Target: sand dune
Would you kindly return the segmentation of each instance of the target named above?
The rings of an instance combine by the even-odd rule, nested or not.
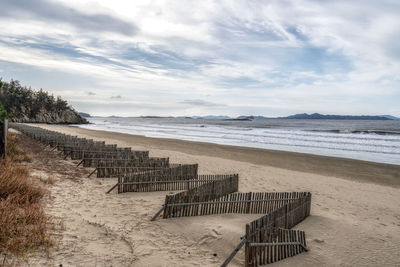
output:
[[[66,133],[131,147],[138,150],[150,150],[150,156],[170,157],[171,162],[182,163],[199,163],[199,173],[239,173],[239,190],[243,192],[252,191],[309,191],[313,193],[311,216],[295,227],[305,231],[310,251],[274,264],[271,266],[391,266],[400,265],[400,166],[380,164],[283,152],[275,152],[233,147],[174,140],[166,140],[87,130],[64,126],[41,125],[41,127]],[[219,266],[238,243],[245,230],[245,224],[261,215],[250,215],[230,214],[168,219],[159,219],[150,223],[151,216],[160,208],[167,192],[108,194],[104,194],[117,180],[111,179],[86,178],[90,169],[76,168],[73,162],[55,157],[53,152],[42,152],[41,159],[34,160],[35,175],[44,178],[51,176],[56,178],[57,182],[50,186],[51,196],[48,202],[47,211],[63,221],[63,227],[56,233],[60,238],[59,246],[51,250],[50,256],[36,254],[31,261],[31,265],[52,266],[58,265],[69,266]],[[232,261],[231,266],[241,266],[243,262],[243,250]]]

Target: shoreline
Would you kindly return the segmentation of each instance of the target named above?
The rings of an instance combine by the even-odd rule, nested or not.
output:
[[[175,151],[195,155],[218,157],[231,160],[245,162],[258,165],[275,167],[295,171],[306,172],[342,178],[360,182],[370,182],[382,185],[400,187],[400,165],[391,164],[344,158],[285,151],[260,148],[245,147],[230,145],[225,145],[212,143],[165,138],[158,138],[108,131],[96,130],[81,128],[77,126],[67,126],[76,129],[77,133],[90,135],[96,137],[102,137],[116,139],[123,141],[133,141],[146,146],[154,146],[158,149]]]
[[[373,132],[378,131],[382,132],[399,129],[400,124],[381,125],[369,120],[367,124],[359,121],[342,123],[323,120],[319,123],[315,121],[293,120],[284,120],[276,123],[256,120],[250,124],[236,123],[232,124],[221,121],[203,121],[195,122],[183,119],[161,119],[149,120],[137,118],[93,118],[88,125],[76,125],[89,130],[109,131],[158,138],[166,138],[234,146],[248,147],[309,154],[332,157],[353,159],[371,162],[400,165],[400,136],[389,134],[382,135]]]

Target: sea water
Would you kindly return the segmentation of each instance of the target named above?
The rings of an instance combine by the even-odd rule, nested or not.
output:
[[[78,126],[83,128],[116,132],[160,138],[168,138],[240,146],[279,150],[329,156],[340,157],[400,165],[400,121],[388,120],[304,120],[282,119],[265,119],[249,121],[211,119],[173,118],[88,118],[91,124]]]

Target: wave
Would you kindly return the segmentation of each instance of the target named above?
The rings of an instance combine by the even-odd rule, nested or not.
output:
[[[327,132],[340,133],[344,133],[363,134],[367,134],[386,135],[399,135],[400,137],[400,132],[392,130],[394,131],[386,130],[388,131],[378,130],[354,130],[348,131],[350,130],[344,130],[335,129],[331,130],[310,130],[308,131],[319,132]]]
[[[281,134],[297,136],[306,136],[314,138],[317,137],[341,139],[370,140],[383,141],[387,141],[400,142],[400,138],[386,138],[382,137],[362,136],[347,133],[335,134],[312,134],[307,131],[280,130],[270,130],[262,129],[265,134],[254,134],[248,133],[249,131],[260,130],[260,128],[250,128],[228,127],[222,127],[204,126],[200,131],[211,133],[227,133],[227,131],[236,131],[240,132],[242,131],[246,131],[246,135],[251,136],[256,136],[271,137],[275,134],[282,138]],[[177,132],[181,132],[191,130],[199,131],[198,126],[181,126],[147,125],[123,125],[129,128],[133,127],[137,127],[149,129],[159,129],[166,130],[164,129],[174,130]]]
[[[160,123],[151,123],[139,121],[123,121],[93,120],[94,124],[81,126],[85,128],[120,132],[131,134],[138,134],[151,137],[183,139],[186,140],[207,142],[223,144],[290,151],[330,156],[336,156],[388,163],[396,164],[400,164],[400,136],[391,134],[386,135],[377,133],[382,131],[369,130],[366,134],[362,131],[353,131],[341,132],[334,130],[309,130],[293,129],[240,127],[233,125],[200,124]]]
[[[356,145],[377,147],[398,148],[400,149],[400,139],[365,138],[361,138],[345,136],[316,135],[306,134],[306,132],[301,133],[297,133],[290,131],[266,132],[256,134],[246,133],[244,136],[242,132],[237,132],[231,129],[229,131],[223,130],[217,130],[209,128],[200,131],[191,127],[187,127],[155,126],[134,125],[130,126],[120,127],[122,129],[139,131],[144,133],[155,132],[159,132],[168,133],[172,135],[200,137],[217,137],[216,134],[221,135],[237,135],[237,140],[250,138],[248,137],[261,138],[273,138],[297,141],[317,143],[326,143],[342,145]],[[199,135],[199,133],[203,133],[203,135]],[[348,141],[347,139],[356,141]],[[377,141],[374,143],[370,142],[372,141]],[[146,128],[143,130],[139,128]],[[231,138],[226,136],[225,136],[225,138]],[[334,139],[336,140],[329,140]]]

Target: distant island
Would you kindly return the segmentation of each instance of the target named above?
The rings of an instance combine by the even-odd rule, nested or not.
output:
[[[400,118],[394,116],[388,115],[325,115],[317,113],[309,114],[304,113],[300,114],[297,114],[284,117],[274,117],[256,116],[250,115],[248,116],[244,115],[236,117],[232,117],[224,115],[191,116],[148,116],[130,117],[132,118],[155,119],[171,118],[190,119],[198,119],[215,120],[238,121],[249,121],[267,119],[295,119],[318,120],[400,120]],[[92,116],[86,113],[78,113],[83,117],[88,118],[92,118],[101,117],[103,116]],[[107,118],[127,118],[113,115],[111,116],[107,116]]]
[[[400,118],[388,115],[362,115],[358,116],[350,115],[325,115],[317,113],[310,114],[304,113],[300,114],[297,114],[284,117],[273,117],[275,118],[260,116],[240,116],[236,118],[232,118],[230,119],[237,120],[249,120],[270,119],[296,119],[319,120],[400,120]]]
[[[317,113],[309,114],[304,113],[302,114],[298,114],[280,118],[281,119],[314,119],[335,120],[395,120],[400,119],[393,116],[385,115],[376,115],[372,116],[368,115],[355,116],[351,115],[325,115]]]
[[[81,116],[64,100],[60,97],[55,98],[54,96],[41,89],[37,91],[20,85],[19,81],[12,80],[8,83],[3,81],[0,78],[0,101],[5,110],[10,121],[14,122],[35,123],[75,124],[81,124],[88,123],[86,119]]]
[[[304,113],[283,117],[276,117],[254,116],[253,115],[247,116],[244,115],[236,117],[231,117],[223,115],[218,116],[214,115],[204,116],[198,116],[186,117],[184,118],[201,119],[213,119],[242,121],[247,121],[267,119],[309,119],[316,120],[320,119],[327,120],[400,120],[400,118],[395,117],[390,115],[362,115],[358,116],[348,115],[325,115],[317,113],[309,114]],[[148,117],[143,116],[140,118],[151,118],[150,116]],[[161,116],[157,118],[162,118]]]

